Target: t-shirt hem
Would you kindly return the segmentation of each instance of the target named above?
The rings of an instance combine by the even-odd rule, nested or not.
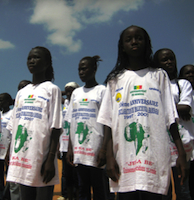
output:
[[[101,118],[97,118],[97,122],[101,124],[105,125],[111,128],[112,126],[110,125],[112,124],[106,121],[108,120]]]
[[[36,184],[31,182],[27,182],[22,179],[23,180],[16,178],[11,178],[9,179],[8,177],[6,181],[11,182],[12,182],[28,186],[37,187],[43,187],[47,186],[56,185],[60,183],[59,180],[55,180],[51,181],[48,183],[47,184],[43,183]]]
[[[156,187],[152,187],[144,185],[143,186],[139,186],[133,187],[134,186],[129,187],[131,186],[119,187],[120,186],[116,187],[110,187],[110,191],[113,192],[119,192],[121,193],[126,192],[130,192],[139,190],[141,191],[145,191],[158,194],[167,195],[167,190],[166,188]]]

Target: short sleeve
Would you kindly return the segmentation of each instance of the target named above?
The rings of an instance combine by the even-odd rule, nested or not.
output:
[[[113,105],[111,92],[111,88],[109,82],[105,91],[104,96],[102,100],[101,106],[99,112],[97,120],[97,122],[110,127],[112,126],[112,119]]]
[[[58,88],[55,84],[53,88],[52,86],[52,94],[51,94],[52,96],[50,104],[50,106],[49,121],[51,125],[50,128],[54,128],[58,129],[62,128],[62,117],[61,100],[61,92],[59,88]]]
[[[179,80],[180,85],[181,89],[180,96],[180,100],[178,104],[184,105],[188,105],[188,106],[192,107],[192,87],[189,81],[185,80]]]

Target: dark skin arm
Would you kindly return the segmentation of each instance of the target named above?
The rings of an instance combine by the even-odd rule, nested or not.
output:
[[[58,143],[57,148],[57,158],[60,160],[62,160],[61,156],[61,152],[59,151],[60,145],[59,141]]]
[[[72,142],[71,143],[70,133],[69,135],[69,140],[68,147],[68,151],[66,157],[67,163],[71,165],[72,166],[74,166],[73,161],[73,155],[74,157],[73,153]]]
[[[103,131],[104,135],[103,142],[102,146],[98,154],[97,159],[97,167],[101,167],[106,164],[106,157],[107,145],[109,137],[106,133],[105,130],[105,126],[103,126]]]
[[[5,161],[6,165],[9,165],[9,161],[10,157],[9,158],[10,150],[10,143],[5,157]]]
[[[180,105],[182,104],[177,104],[176,106],[178,113],[179,117],[183,120],[185,121],[189,121],[191,117],[190,113],[191,107],[187,105],[182,105],[184,104]]]
[[[106,142],[107,146],[106,155],[106,168],[108,177],[110,177],[114,182],[118,182],[120,175],[119,167],[114,157],[113,149],[112,132],[110,127],[106,126],[104,128],[105,133],[104,131],[104,133],[106,136]]]
[[[170,127],[170,130],[169,130],[172,136],[178,151],[178,157],[176,163],[176,165],[178,173],[179,178],[181,178],[181,185],[183,185],[184,180],[188,177],[189,169],[187,165],[186,156],[185,150],[184,150],[182,142],[180,138],[180,135],[179,135],[177,123],[173,123]]]
[[[42,165],[41,172],[42,177],[43,175],[43,182],[47,184],[49,182],[50,182],[55,175],[55,168],[54,161],[57,149],[57,146],[59,141],[59,137],[61,133],[61,129],[57,129],[53,128],[52,130],[51,137],[51,141],[48,156],[47,154],[47,158]]]

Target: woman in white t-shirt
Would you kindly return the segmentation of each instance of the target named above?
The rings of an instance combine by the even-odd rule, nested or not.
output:
[[[59,88],[51,82],[54,78],[54,74],[51,55],[49,50],[39,46],[34,48],[28,53],[27,64],[29,70],[32,75],[32,83],[18,91],[15,101],[12,117],[7,127],[12,130],[12,140],[10,150],[10,160],[8,172],[7,181],[19,183],[22,199],[35,200],[52,200],[54,185],[59,183],[56,152],[62,125],[61,96],[61,92]]]
[[[11,138],[11,136],[10,131],[6,129],[6,127],[10,119],[10,117],[12,113],[12,109],[9,107],[13,105],[13,100],[9,93],[1,93],[0,96],[0,101],[1,119],[1,124],[2,130],[0,133],[0,199],[2,198],[4,187],[4,163],[7,167],[8,165],[8,159],[7,161],[8,156],[7,154],[9,153],[8,150]],[[5,158],[6,160],[6,164],[5,162]]]
[[[185,152],[180,139],[175,120],[177,115],[175,105],[171,93],[169,80],[165,71],[161,69],[155,69],[151,67],[152,59],[152,50],[150,38],[146,30],[140,27],[132,25],[122,31],[118,44],[118,54],[117,61],[115,66],[106,79],[107,87],[99,113],[97,121],[105,125],[105,134],[107,140],[106,163],[108,175],[111,179],[110,186],[112,192],[118,192],[119,200],[139,200],[162,199],[162,195],[167,193],[170,177],[170,151],[168,143],[168,136],[167,129],[168,127],[179,150],[179,156],[177,160],[177,167],[181,168],[182,182],[184,179],[186,165]]]
[[[192,140],[194,137],[194,127],[191,119],[191,115],[193,107],[192,88],[190,82],[184,79],[178,79],[177,76],[178,76],[176,62],[176,58],[174,52],[169,49],[165,48],[157,51],[154,56],[154,60],[156,67],[160,67],[166,71],[169,77],[171,84],[171,89],[172,93],[176,106],[179,117],[178,126],[179,131],[184,147],[187,156],[188,166],[190,160],[193,148]],[[178,152],[174,143],[171,137],[169,141],[171,152],[171,163],[174,180],[175,186],[175,191],[177,199],[186,200],[191,199],[189,189],[188,182],[188,178],[181,187],[180,183],[181,179],[178,176],[178,172],[176,168],[176,161]],[[172,187],[170,187],[168,195],[165,198],[170,200],[172,197]]]
[[[191,83],[192,87],[193,91],[192,89],[192,96],[194,101],[194,65],[190,64],[186,64],[188,65],[185,65],[180,69],[179,76],[180,79],[185,79],[189,81]],[[194,185],[194,149],[193,152],[192,157],[190,163],[189,180],[189,185],[190,193],[192,200],[194,200],[194,189],[193,191]],[[194,123],[194,113],[192,113],[192,123]],[[194,144],[194,140],[192,140],[193,142],[193,146]],[[193,107],[192,110],[194,109]]]
[[[80,78],[85,85],[74,90],[72,94],[69,107],[65,118],[70,124],[70,137],[67,156],[68,162],[77,166],[76,168],[78,176],[79,190],[79,200],[91,200],[91,186],[93,189],[93,198],[97,200],[102,200],[106,199],[106,193],[103,181],[104,181],[104,173],[103,169],[97,167],[104,164],[105,162],[103,159],[105,155],[102,153],[104,133],[103,132],[103,125],[96,122],[98,114],[104,94],[105,90],[105,86],[98,84],[95,78],[98,63],[100,60],[100,56],[95,56],[91,57],[85,57],[80,60],[78,69]]]

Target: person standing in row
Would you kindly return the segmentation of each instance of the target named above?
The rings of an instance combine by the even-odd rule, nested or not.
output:
[[[59,142],[60,143],[59,150],[59,154],[58,158],[62,159],[62,172],[61,185],[62,197],[59,197],[58,200],[68,198],[69,200],[73,200],[73,197],[77,198],[78,194],[78,186],[77,175],[75,171],[75,167],[67,163],[66,157],[68,149],[69,137],[70,130],[70,126],[69,122],[65,121],[65,116],[67,112],[69,105],[72,93],[75,89],[79,87],[79,85],[75,82],[70,82],[65,85],[65,89],[66,90],[62,91],[62,96],[65,95],[66,95],[66,99],[64,99],[63,112],[62,110],[63,118],[63,132],[60,137]],[[74,194],[75,192],[75,196]]]
[[[52,200],[54,185],[59,183],[57,160],[56,154],[59,137],[61,132],[62,124],[61,97],[61,92],[59,88],[51,82],[54,78],[54,74],[51,55],[49,50],[44,47],[37,46],[28,53],[27,64],[29,70],[32,75],[32,84],[29,84],[18,92],[16,96],[13,112],[13,117],[8,124],[7,128],[12,130],[12,137],[10,157],[10,163],[8,171],[7,181],[19,183],[21,194],[21,200]]]
[[[176,57],[174,53],[171,49],[163,48],[165,49],[159,49],[154,55],[154,64],[158,67],[164,69],[167,73],[170,80],[171,86],[171,90],[176,106],[177,111],[179,116],[178,125],[180,136],[184,146],[185,151],[187,155],[187,163],[189,169],[189,164],[193,148],[192,141],[194,138],[194,125],[191,120],[192,107],[194,109],[194,103],[192,97],[192,87],[189,81],[182,79],[178,79],[178,73],[176,61]],[[178,153],[174,142],[171,136],[169,141],[171,153],[171,163],[174,181],[176,197],[177,200],[191,200],[188,181],[188,177],[182,186],[180,184],[181,180],[178,176],[178,172],[176,166],[176,161]],[[168,195],[164,199],[171,200],[172,198],[172,187],[170,184]]]
[[[152,63],[152,50],[150,38],[147,32],[143,28],[133,25],[122,31],[118,45],[118,56],[115,68],[111,71],[106,80],[107,84],[107,88],[102,102],[97,121],[105,125],[105,134],[108,138],[106,158],[107,160],[107,175],[111,178],[110,187],[112,192],[118,192],[119,200],[139,200],[162,199],[162,196],[167,193],[170,180],[170,150],[168,142],[168,136],[167,129],[169,129],[177,147],[179,154],[177,161],[177,166],[181,171],[181,184],[184,180],[186,171],[186,156],[178,131],[175,119],[177,116],[176,108],[171,93],[169,80],[165,71],[161,69],[155,69],[150,67]]]
[[[14,182],[8,182],[7,180],[6,184],[5,192],[4,191],[5,200],[7,195],[8,197],[8,193],[11,195],[10,196],[11,200],[20,200],[20,193],[19,184]],[[18,91],[25,87],[27,85],[31,83],[31,81],[27,80],[23,80],[19,82],[18,87]],[[8,156],[7,160],[9,160],[9,154],[6,155],[8,155],[7,158]],[[6,190],[9,190],[9,192],[8,192]],[[9,148],[10,150],[10,145]]]
[[[9,93],[1,93],[0,96],[0,101],[1,119],[1,124],[2,130],[0,133],[0,198],[1,200],[3,199],[3,195],[5,195],[4,186],[4,181],[5,183],[4,176],[4,170],[5,166],[8,167],[7,154],[9,154],[9,147],[11,139],[11,136],[10,131],[7,130],[6,127],[10,119],[12,113],[12,109],[9,107],[13,105],[13,100]],[[9,188],[7,193],[6,191],[6,195],[8,196],[8,199],[10,195],[9,192]]]
[[[179,79],[185,79],[189,81],[191,83],[192,87],[192,92],[193,102],[194,100],[194,65],[190,64],[186,64],[188,65],[184,65],[180,70],[179,75]],[[190,163],[189,178],[189,187],[191,199],[194,200],[194,189],[193,191],[194,185],[194,150],[193,150],[191,159]],[[194,113],[193,112],[191,117],[192,119],[192,123],[194,123]],[[192,140],[193,144],[194,147],[194,140]],[[194,109],[193,107],[192,110]]]
[[[99,56],[95,56],[91,57],[88,56],[81,59],[79,63],[79,67],[78,70],[80,79],[86,84],[81,87],[74,90],[72,94],[70,104],[65,118],[70,124],[70,137],[68,149],[67,158],[68,162],[77,166],[76,168],[78,176],[79,186],[79,200],[91,200],[91,186],[93,190],[93,199],[98,200],[106,200],[106,195],[105,186],[103,181],[104,179],[104,172],[102,168],[98,168],[98,164],[106,163],[103,159],[103,140],[104,136],[103,129],[103,125],[96,122],[98,114],[105,91],[105,86],[98,84],[95,78],[95,75],[97,70],[98,62],[101,61]]]

